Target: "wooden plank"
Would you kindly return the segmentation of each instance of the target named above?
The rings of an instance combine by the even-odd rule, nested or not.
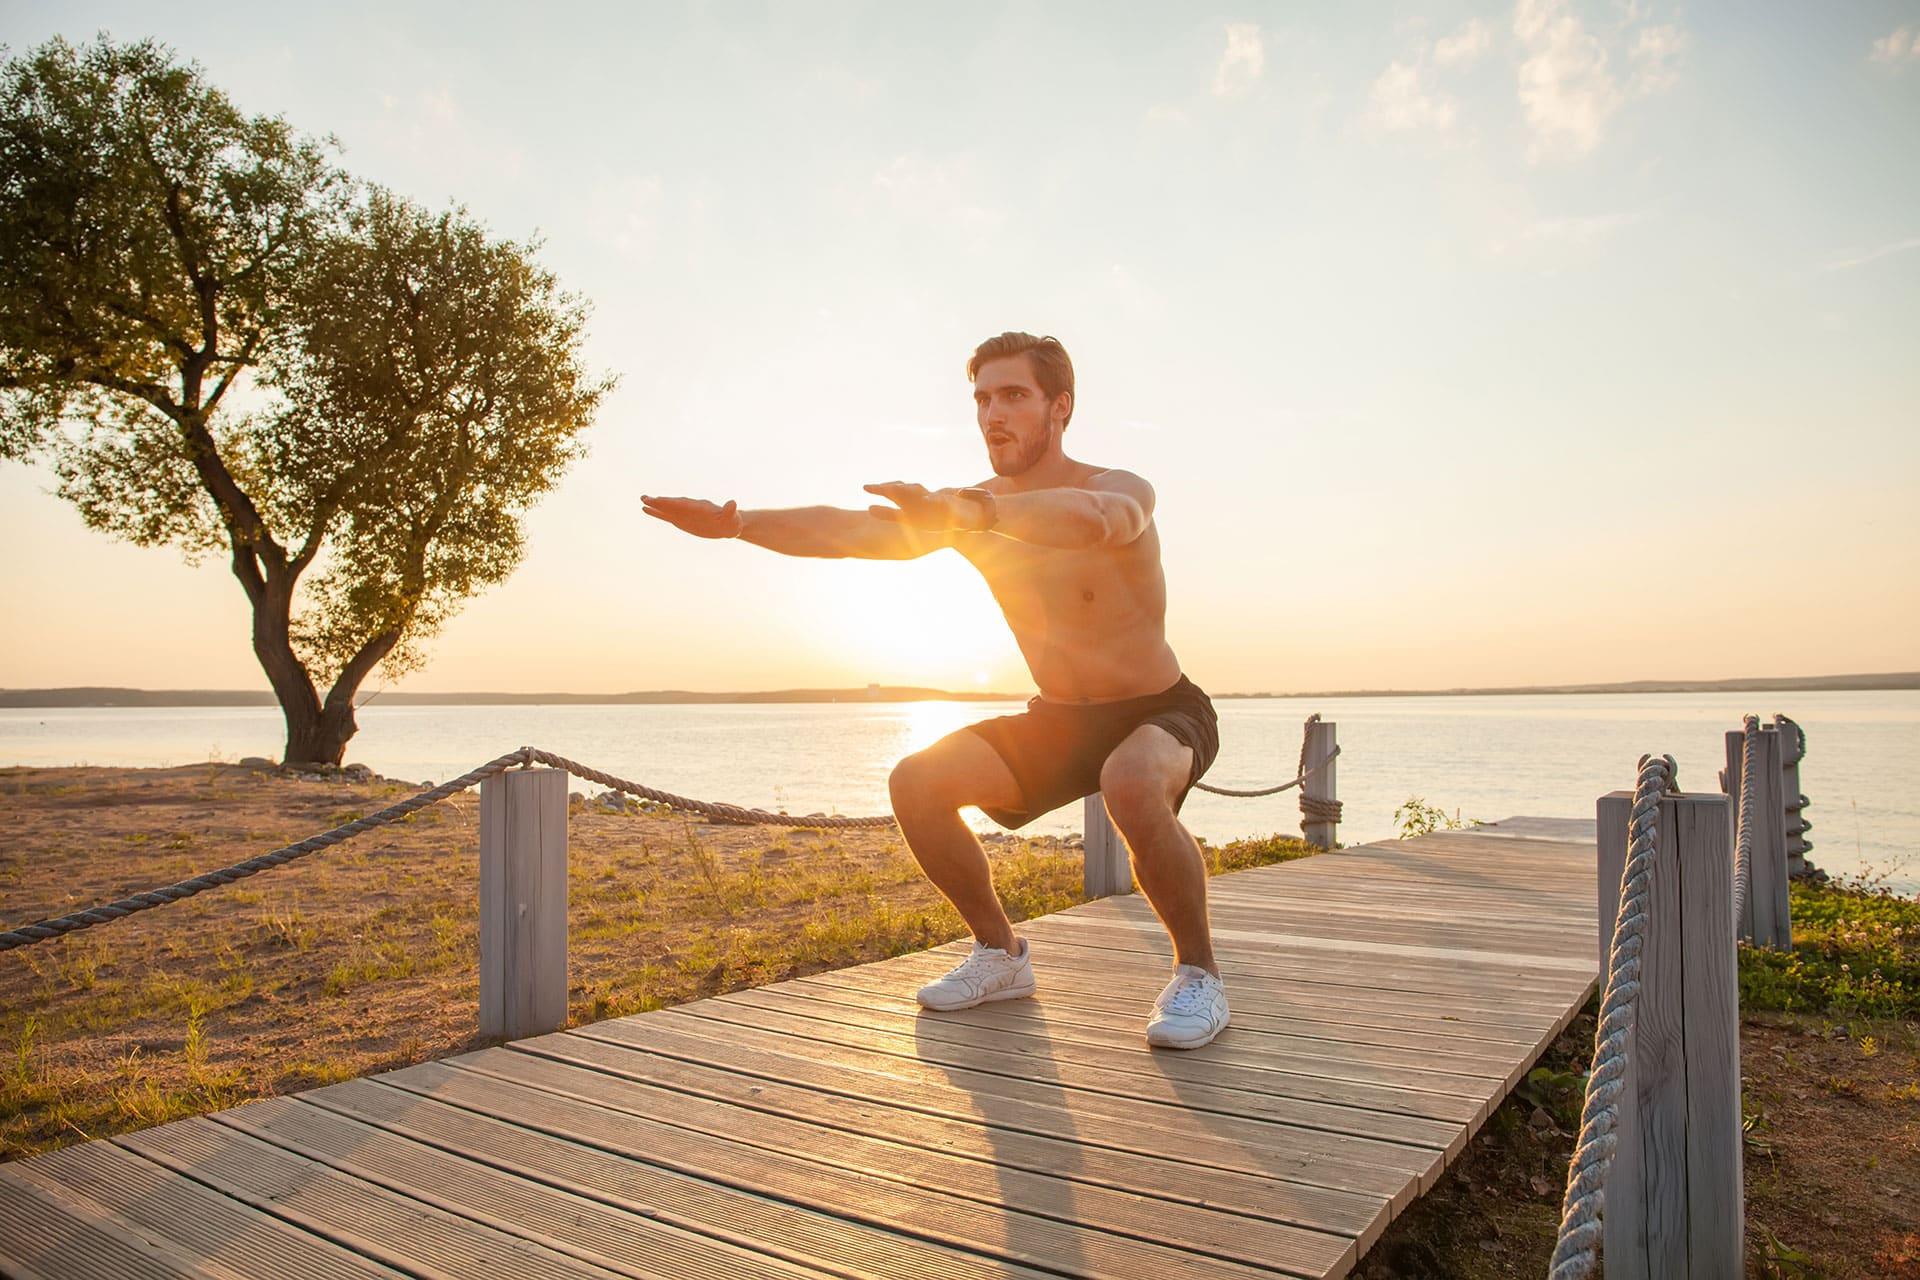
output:
[[[615,1273],[338,1173],[313,1160],[289,1153],[208,1118],[196,1118],[116,1137],[111,1141],[192,1177],[222,1193],[347,1248],[404,1271],[435,1276],[510,1276],[536,1280],[546,1276],[609,1277]]]
[[[749,989],[687,1007],[690,1015],[744,1021],[733,1010],[769,1011],[827,1022],[834,1028],[845,1025],[883,1029],[963,1045],[977,1044],[984,1032],[1003,1044],[1003,1037],[1022,1037],[1043,1053],[1046,1046],[1067,1044],[1108,1051],[1116,1065],[1124,1062],[1141,1070],[1151,1069],[1158,1057],[1144,1041],[1144,1016],[1133,1027],[1110,1028],[1031,1021],[990,1022],[980,1018],[945,1016],[871,1004],[863,1008],[808,1000],[778,991]],[[1468,1097],[1483,1097],[1500,1086],[1508,1071],[1444,1069],[1417,1061],[1378,1061],[1378,1053],[1364,1055],[1339,1042],[1299,1040],[1249,1033],[1231,1026],[1206,1047],[1205,1061],[1264,1069],[1282,1067],[1323,1076]]]
[[[911,1036],[915,1052],[925,1058],[986,1070],[1052,1074],[1067,1065],[1101,1070],[1130,1087],[1155,1079],[1216,1086],[1367,1110],[1478,1126],[1491,1109],[1486,1097],[1391,1086],[1306,1070],[1292,1071],[1281,1065],[1253,1066],[1213,1061],[1202,1055],[1163,1051],[1152,1054],[1143,1043],[1138,1054],[1128,1056],[1103,1047],[1051,1041],[981,1027],[964,1040],[926,1037],[912,1032],[891,1033]],[[843,1024],[823,1025],[817,1020],[763,1008],[750,1010],[731,1004],[712,1015],[805,1036],[832,1036],[857,1044],[882,1031]],[[650,1014],[615,1022],[643,1022]]]
[[[1557,956],[1548,951],[1484,947],[1462,948],[1439,942],[1394,942],[1391,938],[1431,938],[1472,934],[1485,939],[1488,933],[1463,926],[1442,929],[1399,918],[1385,918],[1358,927],[1335,926],[1324,931],[1237,928],[1215,924],[1210,933],[1217,941],[1245,944],[1231,948],[1237,958],[1253,962],[1267,958],[1283,959],[1302,953],[1331,952],[1360,957],[1391,957],[1449,967],[1456,973],[1463,966],[1508,966],[1516,969],[1557,970],[1585,975],[1593,968],[1583,955]],[[1075,914],[1054,919],[1094,935],[1104,933],[1120,939],[1147,932],[1145,921],[1109,921]],[[1429,971],[1437,975],[1449,970],[1436,966]]]
[[[1006,1259],[990,1260],[965,1251],[783,1201],[772,1196],[695,1176],[684,1168],[627,1157],[372,1081],[353,1081],[300,1095],[300,1105],[326,1110],[449,1153],[542,1181],[547,1185],[724,1240],[780,1252],[793,1261],[819,1260],[849,1275],[884,1280],[911,1280],[934,1275],[960,1280],[1039,1280],[1045,1273]]]
[[[17,1167],[21,1176],[81,1199],[147,1240],[167,1240],[178,1256],[222,1274],[258,1277],[284,1276],[320,1280],[345,1280],[350,1277],[393,1277],[402,1274],[210,1190],[188,1177],[107,1142],[87,1142],[39,1156]]]
[[[609,1270],[663,1280],[750,1275],[775,1280],[801,1280],[835,1274],[732,1242],[717,1240],[568,1191],[561,1191],[466,1158],[402,1139],[327,1111],[287,1099],[273,1099],[219,1116],[221,1123],[354,1178]]]
[[[1217,897],[1224,927],[1306,934],[1324,938],[1351,937],[1392,941],[1398,932],[1411,926],[1423,935],[1412,941],[1453,951],[1513,951],[1542,956],[1562,955],[1566,929],[1582,926],[1590,918],[1584,899],[1590,880],[1549,897],[1543,890],[1540,904],[1520,918],[1521,908],[1509,908],[1505,915],[1468,896],[1451,897],[1429,892],[1418,894],[1419,902],[1397,902],[1385,897],[1363,901],[1305,894],[1282,903],[1274,901],[1281,891],[1275,887],[1239,886],[1210,895],[1210,904]],[[1137,921],[1149,918],[1145,900],[1131,897],[1090,904],[1057,917],[1090,922]]]
[[[1582,988],[1595,974],[1590,960],[1582,960],[1583,968],[1543,972],[1537,982],[1512,991],[1500,980],[1510,970],[1498,961],[1437,966],[1429,961],[1384,956],[1370,965],[1363,953],[1334,950],[1318,953],[1307,947],[1289,953],[1233,944],[1219,949],[1223,976],[1232,973],[1257,986],[1288,993],[1303,986],[1370,989],[1383,996],[1460,1002],[1460,1012],[1489,1008],[1489,1001],[1471,999],[1497,989],[1496,1013],[1531,1007],[1549,1015],[1557,1009],[1566,991]],[[1049,920],[1021,932],[1035,943],[1035,964],[1097,965],[1112,960],[1158,970],[1164,980],[1172,973],[1173,953],[1165,939],[1144,931],[1099,933],[1081,926],[1060,926]]]
[[[40,1185],[19,1163],[0,1166],[0,1274],[24,1280],[154,1280],[162,1277],[217,1276],[223,1274],[198,1262],[168,1242],[132,1228],[79,1196]]]
[[[1737,962],[1731,910],[1732,851],[1724,796],[1687,796],[1676,802],[1680,873],[1684,1080],[1687,1276],[1740,1275],[1743,1255],[1743,1150]]]
[[[1473,835],[1500,838],[1542,839],[1585,845],[1590,850],[1597,843],[1597,830],[1593,820],[1519,816],[1486,823],[1472,829]]]
[[[1472,1027],[1440,1016],[1418,1017],[1403,1013],[1376,1015],[1351,1011],[1342,1006],[1324,1010],[1294,1008],[1272,1013],[1269,1001],[1256,1008],[1236,992],[1231,1013],[1234,1026],[1357,1043],[1430,1045],[1436,1052],[1474,1052],[1536,1042],[1533,1036],[1496,1027]],[[995,1011],[1018,1016],[1031,1008],[1063,1020],[1116,1017],[1112,1010],[1118,1007],[1144,1008],[1158,989],[1147,976],[1130,976],[1103,986],[1060,980],[1062,975],[1052,973],[1031,999],[1001,1002]],[[883,977],[846,971],[827,971],[763,987],[824,997],[830,991],[859,999],[868,994],[897,993],[910,988],[896,974]],[[943,965],[927,965],[925,973],[937,973]]]
[[[471,1068],[478,1054],[391,1072],[380,1083],[490,1115],[512,1116],[517,1124],[655,1164],[670,1160],[699,1174],[868,1223],[1070,1274],[1155,1275],[1205,1265],[1222,1276],[1347,1274],[1355,1257],[1351,1248],[1322,1263],[1319,1248],[1303,1261],[1295,1248],[1263,1252],[1266,1225],[1234,1215],[1173,1207],[1182,1229],[1175,1236],[1157,1235],[1170,1206],[1074,1183],[876,1143],[851,1145],[887,1159],[834,1163],[817,1148],[782,1142],[783,1126],[752,1124],[744,1137],[726,1136],[652,1115],[674,1099],[598,1073],[577,1073],[573,1089],[554,1079],[537,1086]],[[728,1109],[707,1107],[699,1113],[717,1126],[729,1123]],[[531,1062],[529,1055],[503,1050],[496,1058]],[[1316,1236],[1321,1246],[1336,1237]]]
[[[1412,1018],[1457,1022],[1464,1030],[1481,1038],[1536,1042],[1541,1030],[1563,1021],[1564,1009],[1464,1009],[1457,1013],[1440,1012],[1459,1007],[1443,997],[1396,993],[1378,988],[1327,983],[1259,984],[1229,979],[1229,999],[1236,1018],[1241,1011],[1274,1014],[1310,1014],[1316,1017],[1338,1016],[1364,1020]],[[1166,971],[1155,964],[1137,964],[1129,957],[1102,963],[1079,960],[1064,963],[1056,951],[1048,951],[1044,984],[1049,993],[1074,992],[1081,1000],[1097,1000],[1110,1007],[1116,999],[1132,997],[1143,1010],[1166,981]],[[1571,1005],[1592,984],[1576,989]]]
[[[1233,1144],[1219,1143],[1217,1132],[1179,1108],[1136,1102],[1130,1111],[1103,1095],[1075,1091],[1047,1082],[925,1068],[925,1064],[740,1025],[691,1018],[647,1024],[645,1036],[568,1034],[540,1038],[520,1048],[527,1052],[651,1081],[683,1080],[699,1089],[700,1078],[645,1059],[657,1055],[958,1122],[1060,1139],[1155,1160],[1279,1179],[1389,1200],[1396,1212],[1412,1201],[1419,1175],[1441,1165],[1435,1151],[1339,1137],[1245,1118]]]
[[[581,1042],[570,1061],[524,1053],[474,1055],[461,1065],[514,1081],[578,1093],[613,1082],[642,1089],[652,1116],[690,1127],[727,1126],[729,1136],[765,1141],[768,1128],[778,1129],[796,1149],[851,1160],[873,1160],[881,1169],[925,1154],[969,1163],[963,1179],[975,1185],[1019,1171],[1069,1181],[1082,1191],[1113,1191],[1141,1197],[1146,1210],[1177,1224],[1182,1209],[1223,1210],[1242,1215],[1246,1228],[1267,1230],[1275,1247],[1321,1253],[1332,1247],[1330,1237],[1362,1237],[1391,1218],[1386,1198],[1077,1144],[1045,1135],[951,1120],[877,1101],[821,1092],[765,1078],[750,1078],[691,1058],[637,1051],[622,1044]]]
[[[1246,1014],[1235,1008],[1231,1020],[1239,1036],[1265,1037],[1277,1052],[1299,1044],[1318,1052],[1336,1051],[1389,1065],[1427,1064],[1469,1074],[1502,1076],[1520,1054],[1514,1043],[1464,1038],[1400,1028],[1347,1028]],[[1039,991],[1032,998],[994,1003],[958,1012],[957,1020],[1009,1030],[1043,1027],[1072,1035],[1073,1029],[1086,1028],[1140,1035],[1145,1018],[1140,1004],[1114,1001],[1092,1006],[1067,1004]],[[875,1008],[936,1022],[957,1017],[924,1010],[894,985],[833,984],[801,979],[759,988],[762,992],[856,1009]]]
[[[1457,991],[1423,991],[1411,977],[1397,984],[1384,977],[1373,981],[1363,965],[1357,971],[1329,966],[1306,966],[1244,959],[1227,952],[1217,957],[1231,1003],[1239,993],[1281,1003],[1297,999],[1305,1003],[1315,994],[1373,1002],[1373,1006],[1432,1013],[1438,1008],[1471,1021],[1511,1022],[1516,1019],[1547,1021],[1554,1017],[1564,1001],[1507,995],[1491,983],[1477,984],[1466,978],[1444,983]],[[1082,932],[1042,927],[1023,931],[1032,944],[1037,976],[1040,972],[1098,973],[1109,970],[1158,974],[1163,985],[1171,972],[1171,948],[1160,954],[1150,948],[1103,945]],[[1570,978],[1566,990],[1579,991],[1590,982]]]

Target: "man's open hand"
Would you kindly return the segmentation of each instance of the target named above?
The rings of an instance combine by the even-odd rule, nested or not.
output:
[[[920,485],[903,482],[863,485],[866,491],[887,498],[897,506],[871,505],[868,510],[875,517],[928,530],[971,529],[980,518],[981,505],[971,498],[959,496],[957,489],[947,488],[930,491]]]
[[[682,497],[656,497],[642,495],[644,513],[674,524],[679,529],[701,537],[716,539],[736,537],[742,532],[744,522],[732,499],[719,507],[708,501]]]

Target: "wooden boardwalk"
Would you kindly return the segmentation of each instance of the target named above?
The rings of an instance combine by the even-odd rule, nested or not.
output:
[[[938,1015],[917,1010],[912,989],[954,964],[965,943],[574,1029],[0,1165],[0,1273],[27,1276],[639,1275],[669,1277],[1342,1276],[1439,1175],[1594,991],[1597,979],[1593,823],[1515,818],[1492,828],[1387,842],[1214,878],[1209,898],[1233,1025],[1200,1051],[1148,1050],[1141,1035],[1148,1004],[1169,975],[1170,946],[1144,898],[1107,898],[1024,923],[1039,981],[1038,997]]]

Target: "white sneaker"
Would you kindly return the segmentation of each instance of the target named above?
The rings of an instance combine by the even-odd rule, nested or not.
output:
[[[1146,1038],[1151,1046],[1179,1048],[1196,1048],[1209,1043],[1229,1022],[1229,1012],[1222,980],[1204,968],[1179,963],[1173,977],[1156,999],[1146,1029]]]
[[[1031,996],[1035,990],[1035,980],[1030,961],[1030,945],[1023,939],[1017,939],[1021,950],[1017,956],[1001,949],[985,947],[975,940],[967,958],[956,968],[918,991],[917,1000],[926,1008],[944,1011],[968,1008],[986,1002]]]

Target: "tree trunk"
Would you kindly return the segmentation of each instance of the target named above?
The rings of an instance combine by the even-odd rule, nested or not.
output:
[[[290,615],[293,584],[286,576],[270,571],[265,580],[248,590],[254,604],[253,648],[283,710],[287,735],[282,759],[285,764],[340,765],[347,741],[355,730],[350,706],[344,718],[323,708],[311,678],[290,644]],[[248,569],[256,568],[251,555],[246,557]],[[248,583],[248,576],[241,573],[243,584]]]
[[[313,764],[339,767],[343,762],[346,743],[357,731],[350,704],[345,707],[344,715],[336,713],[334,708],[308,716],[287,712],[287,739],[284,761],[290,765]]]

